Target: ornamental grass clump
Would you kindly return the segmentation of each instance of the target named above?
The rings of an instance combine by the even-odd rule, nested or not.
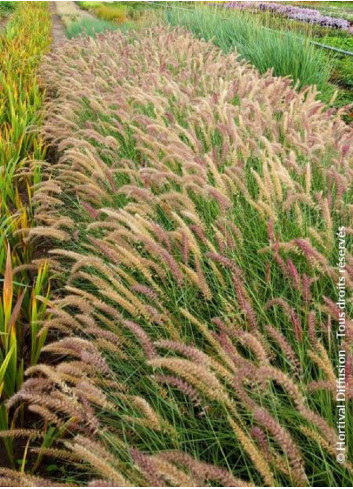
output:
[[[37,83],[36,74],[42,55],[49,49],[51,28],[48,4],[44,2],[22,2],[16,8],[0,37],[0,240],[0,451],[5,454],[1,458],[1,464],[8,464],[15,469],[17,452],[11,436],[5,436],[5,432],[10,428],[22,428],[23,418],[20,408],[16,412],[7,410],[6,402],[22,386],[24,369],[28,366],[35,365],[38,360],[41,348],[45,341],[47,330],[42,328],[42,322],[45,316],[46,306],[43,302],[48,293],[48,268],[45,261],[32,262],[34,251],[32,244],[26,240],[26,233],[31,224],[33,216],[32,202],[33,188],[40,180],[40,167],[33,168],[33,160],[42,160],[46,154],[43,142],[36,129],[40,122],[40,108],[42,100],[42,93]]]
[[[12,407],[23,401],[59,434],[56,447],[40,449],[41,456],[64,459],[96,479],[90,485],[132,486],[333,486],[353,483],[353,455],[348,445],[345,464],[336,463],[337,423],[335,396],[339,344],[337,338],[337,229],[346,226],[346,291],[351,294],[353,284],[352,229],[352,131],[333,110],[316,100],[316,88],[294,91],[290,79],[260,74],[234,53],[225,55],[211,43],[197,40],[184,30],[157,28],[138,33],[107,33],[95,39],[81,37],[48,56],[41,73],[47,96],[43,134],[58,156],[35,195],[37,227],[28,236],[34,242],[44,236],[52,241],[51,264],[62,286],[50,304],[50,318],[42,324],[58,339],[43,348],[56,362],[32,367],[21,391],[9,401]],[[347,332],[343,345],[347,358],[347,440],[352,436],[352,401],[353,395],[351,302],[347,302]]]

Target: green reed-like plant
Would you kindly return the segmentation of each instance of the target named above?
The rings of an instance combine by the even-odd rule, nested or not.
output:
[[[67,26],[66,33],[67,37],[70,39],[74,38],[80,35],[87,35],[93,37],[103,32],[115,30],[119,27],[107,21],[99,19],[91,19],[83,18],[71,23]]]
[[[31,169],[33,161],[43,158],[45,153],[43,144],[36,129],[40,122],[39,110],[42,102],[42,94],[37,84],[36,73],[42,56],[48,49],[50,41],[50,21],[48,5],[42,2],[27,2],[19,4],[8,25],[0,37],[0,184],[0,288],[1,292],[0,315],[0,431],[22,427],[21,413],[10,412],[6,406],[6,402],[22,386],[24,369],[38,360],[41,347],[45,341],[46,331],[41,329],[40,325],[45,316],[46,305],[38,300],[38,296],[48,297],[48,268],[46,264],[42,264],[37,267],[31,265],[33,254],[33,246],[26,241],[26,234],[32,222],[32,186],[41,181],[38,169]],[[11,437],[1,437],[0,444],[4,441],[10,463],[13,467],[15,463],[14,443]]]
[[[211,40],[225,52],[235,49],[240,55],[252,64],[263,74],[271,68],[275,76],[290,76],[300,87],[316,84],[320,90],[326,88],[329,80],[332,64],[327,56],[319,51],[313,46],[309,44],[308,39],[301,39],[294,33],[290,31],[277,32],[264,27],[258,20],[245,12],[232,12],[227,14],[218,10],[211,11],[205,8],[197,8],[191,11],[172,9],[166,9],[166,18],[170,24],[183,26],[189,29],[196,35],[206,40]]]

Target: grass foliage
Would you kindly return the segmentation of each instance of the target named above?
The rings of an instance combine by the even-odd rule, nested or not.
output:
[[[252,15],[245,12],[232,12],[226,19],[224,14],[203,8],[199,8],[189,12],[180,10],[167,10],[166,14],[168,22],[172,25],[179,25],[185,27],[199,37],[208,40],[212,39],[215,44],[226,52],[235,49],[240,55],[251,63],[262,73],[272,68],[275,76],[289,76],[301,87],[314,84],[321,89],[325,88],[330,76],[331,66],[326,56],[309,44],[308,40],[303,41],[290,31],[280,32],[275,32],[262,26]]]
[[[41,57],[47,51],[50,40],[50,23],[48,7],[44,2],[26,2],[20,3],[0,39],[0,228],[0,426],[0,432],[12,428],[21,427],[22,420],[19,412],[15,414],[8,410],[5,403],[22,386],[24,367],[36,364],[46,336],[46,330],[40,331],[40,323],[44,318],[46,306],[41,303],[36,296],[47,294],[47,268],[45,264],[30,265],[33,255],[33,246],[26,241],[26,233],[31,224],[32,214],[31,200],[34,186],[40,182],[40,169],[32,170],[33,160],[42,159],[45,155],[43,143],[34,130],[39,123],[42,98],[35,76]],[[0,443],[5,443],[9,461],[13,467],[15,463],[12,439],[1,437]]]
[[[16,6],[16,2],[14,1],[0,1],[0,18],[5,17],[6,17],[11,14],[14,10]]]
[[[92,13],[100,19],[120,24],[133,20],[138,21],[143,16],[142,13],[146,6],[143,2],[111,2],[107,3],[103,2],[92,2],[80,1],[79,4],[82,9],[87,10]]]
[[[295,36],[306,38],[303,42],[314,41],[334,47],[353,52],[353,38],[350,32],[346,30],[329,28],[298,21],[281,16],[269,11],[252,10],[251,13],[252,20],[265,28],[281,31],[290,32]],[[328,85],[326,77],[320,88],[321,90],[321,98],[327,103],[329,102],[335,89],[339,91],[336,99],[334,105],[340,107],[344,106],[352,102],[353,86],[353,58],[347,55],[343,55],[317,47],[316,51],[321,51],[321,60],[327,63],[327,68],[331,72]],[[218,2],[215,5],[221,20],[225,15],[224,8]],[[234,15],[239,17],[239,11],[230,9],[227,13],[227,17]],[[352,120],[352,113],[348,113],[345,117],[348,122]],[[320,7],[318,3],[314,2],[312,8]],[[341,11],[338,7],[337,11]]]
[[[127,12],[125,8],[121,7],[117,8],[113,6],[111,7],[108,5],[103,4],[98,7],[94,9],[94,13],[101,19],[108,21],[116,22],[121,24],[122,23],[126,21],[127,16]]]
[[[58,2],[58,12],[66,27],[66,34],[69,39],[82,35],[86,35],[93,37],[105,31],[117,30],[118,26],[124,30],[129,29],[130,24],[125,21],[124,15],[119,17],[119,10],[113,9],[116,15],[114,18],[116,22],[107,14],[104,19],[103,9],[109,10],[109,6],[106,7],[99,2],[79,2],[82,8],[80,8],[72,2]],[[102,8],[102,14],[99,19],[86,10],[94,12],[96,3],[98,4],[96,8]],[[89,5],[93,3],[93,6]]]
[[[58,360],[29,370],[30,377],[11,404],[24,401],[56,432],[56,448],[42,449],[42,456],[64,459],[82,476],[81,484],[94,473],[97,478],[91,485],[138,486],[339,486],[353,484],[352,447],[348,446],[346,465],[336,463],[337,415],[335,394],[339,348],[344,347],[348,359],[352,359],[351,303],[347,303],[347,337],[342,347],[338,340],[337,282],[338,228],[346,226],[347,295],[352,293],[352,231],[353,165],[352,129],[316,98],[315,88],[295,91],[287,79],[259,73],[230,50],[227,55],[211,43],[198,40],[185,31],[158,28],[134,33],[111,32],[93,39],[82,37],[63,46],[60,55],[49,55],[41,75],[48,94],[43,133],[60,158],[48,171],[35,196],[37,227],[30,231],[31,240],[52,239],[51,264],[62,287],[51,301],[51,316],[44,324],[58,340],[43,348]],[[353,436],[352,414],[353,380],[351,369],[347,371],[347,440]],[[213,35],[211,23],[189,23],[182,21],[202,37]],[[218,44],[228,43],[224,28]]]
[[[109,22],[99,19],[82,18],[71,23],[67,27],[66,34],[69,39],[76,37],[80,35],[87,35],[93,37],[105,31],[109,31],[116,30],[118,27]]]

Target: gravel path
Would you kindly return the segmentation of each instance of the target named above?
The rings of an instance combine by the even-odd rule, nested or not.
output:
[[[91,14],[85,10],[81,9],[72,1],[51,1],[50,5],[53,27],[53,45],[55,46],[66,40],[66,31],[65,26],[76,20],[83,19],[81,18],[90,19],[96,18]]]
[[[65,28],[62,22],[60,17],[57,12],[56,3],[58,2],[50,2],[50,9],[52,21],[52,29],[53,45],[55,46],[65,41],[66,39]]]

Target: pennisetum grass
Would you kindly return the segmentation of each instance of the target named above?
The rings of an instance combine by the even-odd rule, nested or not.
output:
[[[259,73],[234,53],[225,54],[211,43],[195,39],[184,30],[161,27],[131,34],[107,33],[95,39],[82,37],[63,46],[61,52],[49,55],[41,71],[47,95],[43,136],[59,155],[34,197],[38,227],[28,234],[35,241],[42,235],[53,239],[50,262],[63,288],[50,302],[50,316],[41,326],[59,338],[42,348],[57,361],[31,368],[22,389],[8,403],[15,407],[20,400],[42,416],[44,425],[60,433],[56,446],[43,451],[42,455],[79,461],[88,478],[94,471],[96,479],[91,484],[129,486],[166,486],[340,485],[353,482],[351,447],[344,466],[335,462],[336,416],[332,393],[325,388],[334,381],[337,352],[335,299],[336,263],[335,233],[338,226],[352,227],[352,129],[316,98],[316,88],[292,89],[290,79]],[[352,436],[352,370],[348,370],[347,437]],[[351,356],[352,322],[348,322],[346,349]],[[347,293],[352,293],[352,277],[347,268]],[[347,264],[353,261],[348,245]]]
[[[307,85],[316,84],[320,90],[326,89],[330,75],[332,63],[325,54],[321,53],[308,42],[309,37],[302,38],[289,30],[277,31],[267,27],[255,16],[244,11],[216,9],[212,10],[204,7],[189,10],[166,9],[166,19],[172,25],[184,26],[196,35],[206,40],[211,40],[225,52],[235,49],[241,57],[253,64],[262,74],[271,68],[275,76],[290,76],[301,88]]]

